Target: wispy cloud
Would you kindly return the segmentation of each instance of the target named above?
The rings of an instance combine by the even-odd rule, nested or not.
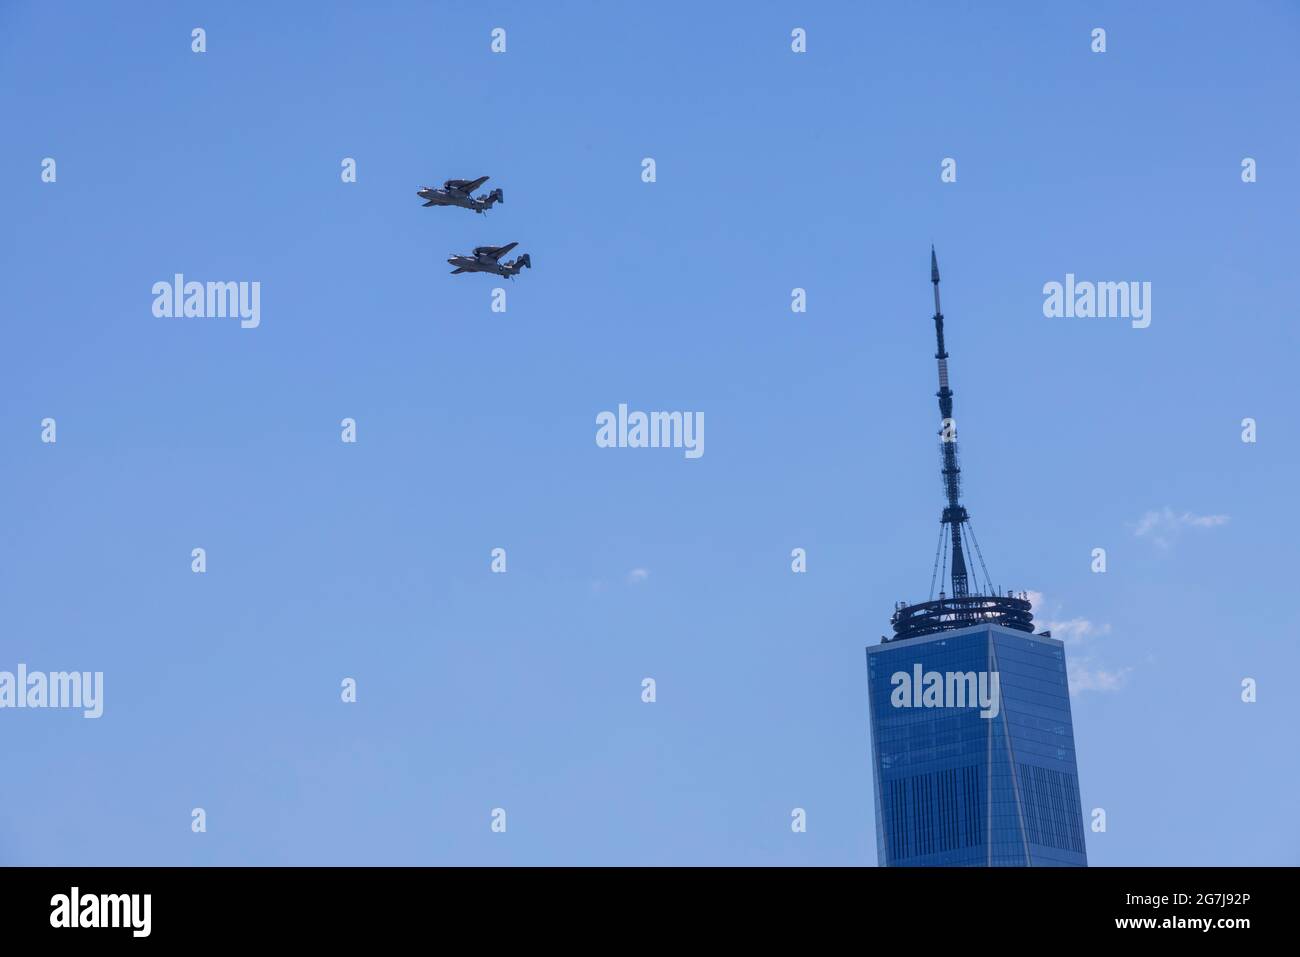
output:
[[[1126,667],[1111,672],[1100,668],[1094,669],[1087,668],[1088,658],[1081,661],[1076,659],[1069,660],[1067,667],[1071,694],[1076,694],[1086,691],[1116,691],[1120,689],[1129,673],[1134,669]]]
[[[1109,624],[1098,625],[1086,618],[1079,617],[1055,619],[1047,617],[1047,603],[1043,593],[1029,590],[1028,595],[1034,610],[1034,623],[1035,631],[1050,630],[1053,636],[1077,644],[1089,638],[1110,633],[1111,628]]]
[[[628,574],[626,580],[628,584],[635,585],[644,583],[648,578],[650,574],[648,570],[644,568],[634,568]]]
[[[1034,609],[1034,631],[1048,630],[1055,637],[1068,643],[1067,656],[1067,669],[1071,696],[1088,691],[1114,692],[1120,689],[1134,668],[1130,667],[1111,669],[1095,665],[1098,656],[1090,643],[1093,639],[1111,634],[1111,627],[1108,623],[1098,624],[1083,617],[1049,617],[1047,600],[1041,592],[1029,591],[1028,595]]]
[[[1168,547],[1178,532],[1185,528],[1209,528],[1224,525],[1229,521],[1229,516],[1220,514],[1199,515],[1185,511],[1180,514],[1167,506],[1162,509],[1147,511],[1134,526],[1134,536],[1148,538],[1160,547]]]
[[[1065,640],[1080,643],[1088,638],[1110,633],[1110,624],[1096,625],[1090,620],[1083,618],[1077,617],[1069,619],[1056,621],[1050,620],[1042,623],[1044,628],[1051,631],[1053,636]]]

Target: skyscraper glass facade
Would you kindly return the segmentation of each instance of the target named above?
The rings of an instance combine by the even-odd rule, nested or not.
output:
[[[887,866],[1087,866],[1084,833],[1063,642],[990,624],[868,646],[867,655],[879,864]]]

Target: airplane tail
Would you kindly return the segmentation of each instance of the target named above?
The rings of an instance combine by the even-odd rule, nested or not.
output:
[[[514,264],[515,270],[517,272],[524,267],[531,269],[531,259],[530,254],[525,253],[516,260]]]
[[[481,199],[484,204],[481,211],[489,209],[496,203],[503,202],[503,190],[497,187]]]

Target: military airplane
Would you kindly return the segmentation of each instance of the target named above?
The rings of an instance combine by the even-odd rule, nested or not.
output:
[[[488,180],[488,175],[474,180],[448,179],[442,188],[423,187],[416,195],[425,200],[424,206],[457,206],[481,213],[490,208],[496,203],[503,202],[503,191],[498,188],[478,197],[471,196],[472,192]]]
[[[515,259],[504,263],[500,262],[501,257],[518,245],[517,241],[498,247],[488,246],[475,247],[471,256],[453,255],[446,261],[457,268],[453,270],[452,275],[468,272],[484,272],[512,278],[524,267],[532,268],[530,255],[526,253]]]

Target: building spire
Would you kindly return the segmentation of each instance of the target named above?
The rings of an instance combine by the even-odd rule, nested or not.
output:
[[[951,546],[952,598],[965,598],[968,594],[968,577],[962,541],[962,527],[967,519],[967,512],[960,503],[960,468],[958,464],[956,426],[953,417],[953,394],[949,386],[948,373],[939,290],[939,273],[936,254],[932,245],[931,256],[931,279],[934,290],[935,309],[934,320],[936,333],[939,386],[938,398],[941,414],[940,433],[942,453],[942,472],[947,501],[942,517]]]
[[[946,502],[942,514],[939,546],[936,552],[930,599],[917,604],[898,603],[891,618],[894,632],[894,640],[912,638],[983,623],[993,624],[1024,632],[1033,632],[1031,604],[1024,595],[995,593],[977,541],[971,528],[968,514],[960,500],[960,467],[958,463],[956,426],[953,417],[953,393],[950,387],[939,288],[940,277],[935,250],[931,245],[931,281],[934,289],[936,350],[939,385],[937,395],[941,416],[940,430],[942,473]],[[942,589],[938,600],[934,598],[933,587],[940,570],[940,554],[944,556],[944,571],[948,568],[947,552],[951,552],[951,594]],[[977,573],[975,577],[976,592],[971,594],[965,540],[967,536],[984,579],[982,587]]]
[[[940,278],[934,246],[932,244],[931,251],[931,279],[934,289],[935,313],[937,315],[941,314],[939,291],[939,286]],[[942,351],[942,341],[940,344],[940,351]]]

